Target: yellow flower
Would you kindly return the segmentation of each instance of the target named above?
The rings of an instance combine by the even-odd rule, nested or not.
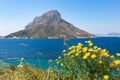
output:
[[[102,64],[103,63],[102,60],[98,60],[100,61],[97,63]]]
[[[110,56],[111,59],[115,59],[114,58],[113,54],[112,56]]]
[[[91,43],[91,40],[88,40],[87,43]]]
[[[72,49],[75,49],[76,46],[72,46]]]
[[[92,59],[96,59],[94,58],[98,57],[94,54],[92,54],[91,57]]]
[[[110,55],[106,52],[107,53],[102,53],[102,56],[107,57]]]
[[[88,57],[90,54],[88,51],[85,55]]]
[[[77,57],[79,54],[80,53],[76,53],[75,56]]]
[[[79,52],[81,50],[78,48],[77,47],[76,52]]]
[[[63,53],[67,52],[65,51],[67,50],[63,50]]]
[[[76,52],[76,50],[72,49],[74,50],[69,51],[68,54],[69,55],[70,55]]]
[[[107,50],[105,49],[103,49],[102,52],[107,52]]]
[[[83,57],[83,59],[87,59],[90,54],[88,51]]]
[[[78,46],[81,47],[84,45],[82,43],[78,43]]]
[[[67,56],[67,54],[64,54],[64,56]]]
[[[65,64],[61,63],[60,66],[63,66]]]
[[[115,65],[112,63],[110,63],[110,67],[113,67]]]
[[[91,48],[89,48],[88,51],[90,52],[95,51]]]
[[[99,51],[102,49],[100,48],[96,49]]]
[[[114,60],[114,62],[117,66],[118,65],[120,64],[120,60]]]
[[[101,56],[106,57],[110,56],[109,55],[107,51],[105,50],[107,49],[103,49],[101,52]]]
[[[91,40],[87,40],[89,41],[85,41],[86,44],[87,42],[89,46],[92,46],[93,44]]]
[[[87,56],[85,55],[84,54],[83,59],[87,59]]]
[[[104,75],[103,79],[104,77],[104,80],[108,80],[109,78],[109,76],[108,75]]]
[[[94,46],[94,49],[97,49],[97,46]]]
[[[73,50],[71,52],[73,53],[77,51]]]
[[[90,46],[91,46],[94,44],[92,43],[87,44]]]
[[[73,52],[68,52],[68,55],[71,55],[72,53]]]
[[[116,53],[116,56],[120,56],[120,53]]]
[[[75,46],[72,46],[68,48],[68,50],[72,50],[75,49]]]
[[[94,50],[94,52],[98,53],[98,50]]]
[[[76,49],[77,52],[80,51],[81,47],[82,48],[79,44]]]
[[[72,48],[73,47],[69,47],[68,50],[71,50]]]
[[[85,47],[83,48],[83,52],[85,52],[89,49],[86,47]]]

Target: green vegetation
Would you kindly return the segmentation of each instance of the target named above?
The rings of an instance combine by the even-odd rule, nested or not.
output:
[[[0,80],[44,80],[45,76],[45,71],[41,70],[42,69],[33,68],[29,66],[26,65],[26,66],[18,68],[19,67],[14,67],[12,64],[10,69],[0,69]]]
[[[97,46],[93,46],[93,43],[90,41],[85,41],[85,42],[87,46],[85,46],[81,43],[77,43],[79,44],[75,46],[69,46],[66,42],[69,40],[65,39],[65,44],[63,44],[67,46],[67,49],[65,50],[63,50],[62,56],[60,56],[54,61],[49,61],[51,66],[46,70],[41,69],[37,68],[34,68],[28,65],[26,65],[22,62],[24,62],[24,58],[21,58],[20,64],[16,67],[13,65],[9,65],[9,68],[3,69],[2,67],[0,70],[0,80],[120,80],[120,60],[116,58],[115,57],[115,56],[109,54],[109,52],[105,49],[101,49],[101,48]],[[120,53],[116,53],[116,56],[119,57],[120,57]]]
[[[69,44],[68,46],[66,42],[65,45],[67,46],[67,50],[63,50],[63,55],[58,57],[58,59],[56,59],[56,65],[57,63],[60,67],[60,69],[57,69],[57,67],[53,67],[53,73],[55,73],[57,77],[55,77],[55,80],[119,80],[120,78],[120,60],[115,58],[115,56],[109,54],[109,52],[105,49],[101,49],[100,47],[96,46],[95,47],[91,41],[85,41],[85,42],[87,46],[85,46],[81,43],[77,43],[79,44],[75,46],[74,45],[69,47]],[[117,57],[120,57],[120,53],[116,53]],[[67,41],[66,39],[65,41]]]
[[[8,67],[7,68],[1,67],[0,70],[0,80],[45,80],[46,76],[47,76],[46,73],[47,71],[42,69],[36,68],[34,68],[29,65],[24,64],[24,58],[21,58],[19,65],[16,67],[15,66],[10,64],[8,69]],[[3,64],[2,62],[1,64]],[[9,65],[5,65],[7,66]]]

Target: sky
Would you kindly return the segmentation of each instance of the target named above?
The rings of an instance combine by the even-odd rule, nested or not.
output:
[[[116,32],[120,33],[120,0],[0,0],[0,36],[4,36],[17,31],[24,29],[27,24],[33,21],[34,17],[39,16],[43,15],[42,14],[51,10],[58,10],[60,13],[63,19],[71,23],[75,26],[90,33],[95,34],[105,34],[107,33]]]

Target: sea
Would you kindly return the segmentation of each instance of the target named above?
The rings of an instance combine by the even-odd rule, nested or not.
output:
[[[1,63],[0,65],[1,67],[1,64],[5,64],[3,67],[6,67],[6,63],[7,64],[11,64],[16,66],[20,63],[20,59],[23,58],[25,63],[37,68],[41,68],[45,69],[49,68],[50,64],[49,66],[48,60],[54,60],[59,56],[61,56],[62,52],[62,50],[66,49],[66,46],[64,46],[64,39],[0,39],[0,63]],[[73,45],[77,45],[78,41],[79,42],[83,43],[83,45],[87,45],[85,43],[86,40],[90,40],[92,41],[94,45],[98,46],[104,49],[104,48],[108,50],[111,55],[115,55],[116,53],[120,53],[120,37],[100,37],[96,38],[72,38],[68,40],[68,44],[69,46]],[[119,58],[118,56],[117,58]]]

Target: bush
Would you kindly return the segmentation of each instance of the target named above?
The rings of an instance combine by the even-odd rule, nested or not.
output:
[[[67,50],[63,50],[63,55],[58,57],[58,59],[56,59],[56,64],[60,66],[60,69],[56,68],[58,67],[53,67],[53,73],[57,74],[56,75],[55,79],[56,78],[58,80],[116,80],[120,79],[120,60],[115,59],[114,55],[110,55],[108,51],[105,49],[101,49],[101,48],[97,46],[93,46],[93,43],[89,40],[90,41],[86,41],[84,42],[88,45],[84,47],[82,43],[78,43],[78,45],[69,47],[68,48]],[[118,54],[117,52],[117,56],[120,56],[119,52]]]

